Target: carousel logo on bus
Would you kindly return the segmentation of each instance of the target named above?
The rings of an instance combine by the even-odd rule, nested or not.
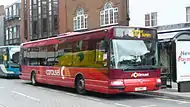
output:
[[[52,70],[46,70],[46,75],[55,76],[60,76],[60,70],[54,70],[50,69]]]
[[[149,75],[149,73],[138,73],[136,72],[132,74],[131,77],[137,78],[138,77],[148,77]]]
[[[178,62],[184,62],[182,63],[186,64],[186,62],[190,62],[190,52],[181,51],[179,57],[178,58]]]

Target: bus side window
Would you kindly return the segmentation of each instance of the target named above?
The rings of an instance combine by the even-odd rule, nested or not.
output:
[[[54,66],[55,64],[55,45],[50,45],[45,48],[47,48],[46,57],[46,66]]]
[[[47,51],[45,47],[39,47],[38,58],[38,62],[40,66],[45,66],[46,52]]]
[[[81,51],[85,51],[89,50],[89,43],[88,45],[89,42],[85,40],[85,41],[82,42],[82,47]]]
[[[3,53],[0,48],[0,64],[3,64]]]
[[[71,66],[72,64],[72,49],[73,51],[72,47],[73,49],[72,43],[60,43],[62,44],[58,44],[57,50],[55,54],[56,59],[57,63],[56,65],[59,66]]]
[[[30,52],[29,57],[30,55],[29,60],[29,64],[32,66],[38,66],[38,54],[39,48],[37,47],[32,47],[31,49],[30,47]]]
[[[73,48],[73,52],[80,52],[81,51],[83,47],[82,48],[83,41],[82,40],[80,41],[72,42]]]
[[[31,53],[31,48],[28,48],[27,50],[27,54],[28,58],[27,65],[32,65],[31,62],[32,62]]]
[[[24,65],[29,65],[29,54],[28,49],[25,49],[24,52],[24,63],[23,61]]]
[[[107,66],[107,62],[108,50],[108,46],[106,41],[105,40],[101,40],[97,42],[96,45],[96,62],[102,65],[102,67],[106,67]]]

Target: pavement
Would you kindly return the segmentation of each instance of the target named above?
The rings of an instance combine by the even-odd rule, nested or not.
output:
[[[154,95],[159,96],[163,96],[168,97],[174,99],[185,99],[190,100],[190,92],[178,92],[177,83],[172,83],[172,88],[167,88],[161,89],[157,91],[145,92],[145,94]]]
[[[89,92],[89,93],[85,95],[78,95],[74,89],[55,86],[46,85],[42,85],[34,86],[30,84],[30,82],[22,80],[16,79],[0,79],[0,107],[189,107],[190,103],[190,100],[184,99],[175,99],[163,96],[159,96],[155,95],[140,93],[130,93],[113,95],[109,96],[105,96],[104,94]]]

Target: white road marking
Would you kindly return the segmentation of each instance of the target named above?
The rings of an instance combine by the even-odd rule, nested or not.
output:
[[[32,100],[40,102],[40,99],[29,96],[22,93],[16,91],[12,91],[12,93],[25,97]]]
[[[70,93],[65,93],[66,95],[75,96],[76,97],[78,95]]]
[[[179,104],[186,104],[190,103],[190,102],[186,101],[177,100],[164,98],[158,98],[156,99],[167,101],[177,102]]]
[[[0,87],[0,89],[4,89],[4,87]]]
[[[36,88],[44,90],[46,88],[38,87]]]
[[[102,100],[98,99],[89,97],[87,97],[87,99],[99,102]]]
[[[54,90],[48,89],[47,91],[58,93],[59,91],[58,90]]]
[[[156,105],[148,105],[146,106],[139,106],[142,107],[156,107]]]
[[[130,106],[118,103],[114,103],[115,105],[123,107],[132,107]]]

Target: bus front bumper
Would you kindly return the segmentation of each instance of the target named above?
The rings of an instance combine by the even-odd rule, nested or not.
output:
[[[128,79],[124,79],[122,83],[120,80],[120,83],[117,79],[114,83],[113,81],[109,87],[108,86],[109,93],[121,93],[125,92],[123,93],[128,92],[138,92],[153,91],[158,90],[160,89],[162,84],[159,82],[157,82],[155,78],[151,78],[153,79],[130,79],[132,80]],[[142,82],[143,81],[145,82]]]
[[[12,71],[8,71],[6,74],[7,77],[17,77],[21,74],[13,72]]]

